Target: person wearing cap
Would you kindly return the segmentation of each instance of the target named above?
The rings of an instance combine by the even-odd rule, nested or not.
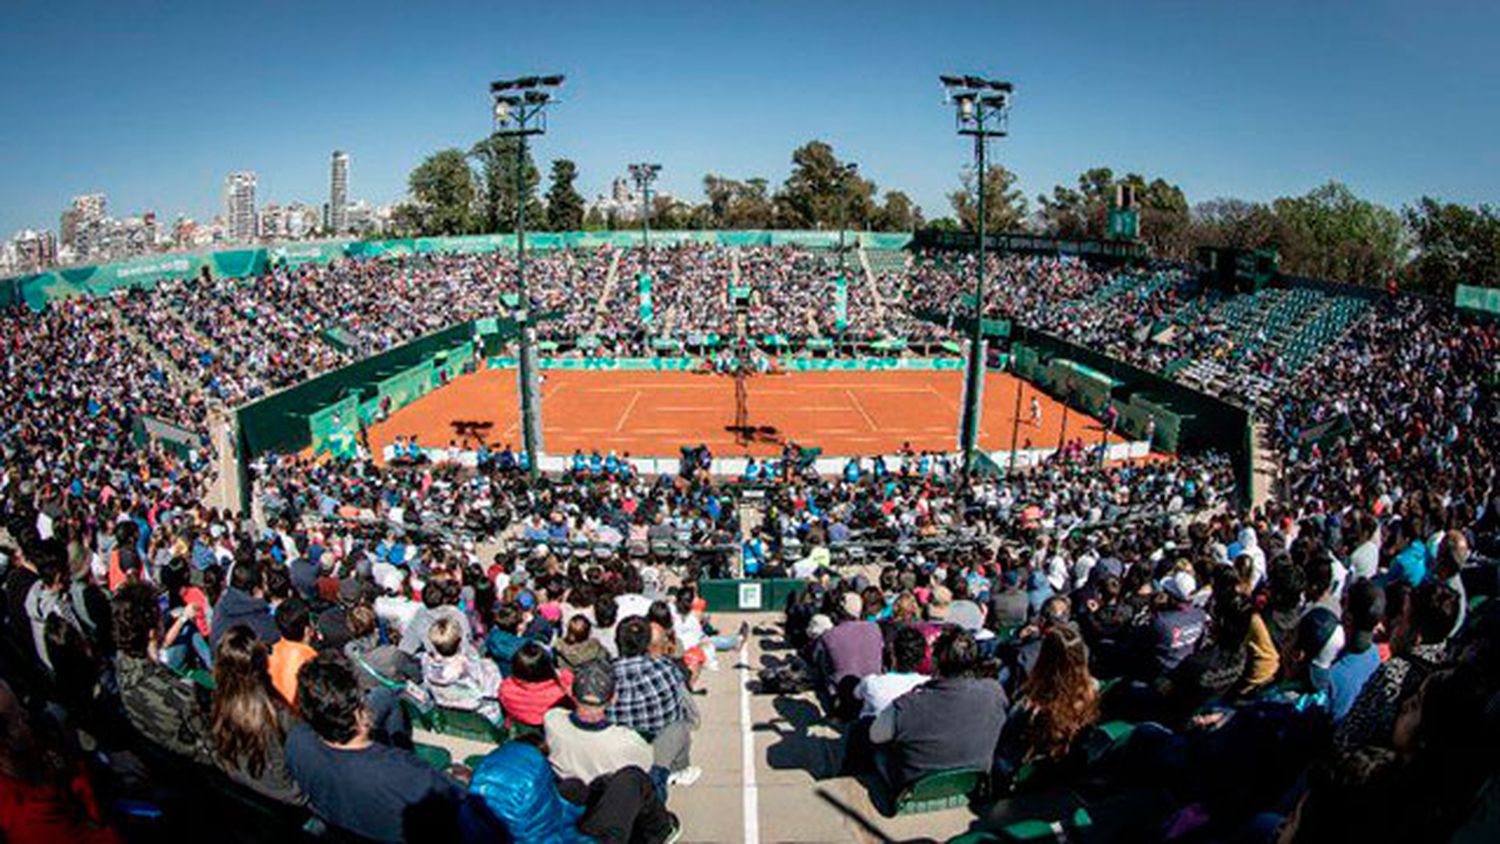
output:
[[[1142,655],[1143,679],[1149,679],[1169,673],[1196,649],[1205,632],[1207,619],[1206,613],[1191,602],[1198,586],[1193,575],[1187,568],[1180,568],[1164,578],[1162,585],[1164,600],[1153,612],[1149,623],[1143,628]]]
[[[350,610],[364,601],[365,592],[363,582],[354,576],[340,581],[336,581],[335,603],[317,614],[316,625],[324,649],[340,649],[351,640],[347,619]]]
[[[1326,606],[1316,604],[1309,607],[1297,627],[1290,667],[1292,678],[1305,690],[1313,694],[1326,693],[1329,686],[1328,672],[1344,645],[1345,638],[1338,616]]]
[[[577,779],[585,785],[591,785],[596,779],[632,765],[650,773],[654,763],[652,748],[635,730],[613,723],[608,716],[608,708],[616,699],[616,681],[613,668],[607,660],[596,660],[582,665],[574,672],[572,688],[573,710],[555,708],[547,711],[543,718],[550,763],[559,779]]]

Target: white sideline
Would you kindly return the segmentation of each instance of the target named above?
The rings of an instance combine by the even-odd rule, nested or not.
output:
[[[748,633],[739,652],[740,692],[740,720],[742,747],[742,789],[743,843],[748,844],[758,844],[759,839],[758,820],[758,792],[756,783],[754,738],[752,730],[750,681],[750,641]]]

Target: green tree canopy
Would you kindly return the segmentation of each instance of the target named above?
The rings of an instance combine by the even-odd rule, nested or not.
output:
[[[1404,218],[1413,236],[1418,252],[1409,269],[1410,283],[1417,288],[1447,296],[1460,284],[1494,287],[1500,284],[1500,212],[1487,204],[1473,208],[1453,203],[1445,203],[1425,196],[1404,211]]]
[[[903,191],[887,191],[884,196],[884,203],[875,211],[871,224],[873,228],[880,231],[897,232],[912,232],[922,227],[923,223],[922,212]]]
[[[1118,178],[1109,167],[1094,167],[1079,175],[1074,187],[1056,185],[1050,195],[1039,195],[1040,223],[1047,233],[1063,237],[1102,239],[1109,235],[1109,211],[1115,205],[1118,189],[1123,185],[1133,189],[1140,225],[1140,236],[1152,253],[1164,257],[1186,257],[1191,250],[1194,238],[1193,217],[1185,194],[1180,187],[1159,177],[1149,179],[1139,173],[1130,173]]]
[[[479,167],[479,204],[482,211],[482,224],[484,232],[511,232],[515,230],[517,203],[517,139],[496,133],[476,143],[469,154]],[[544,228],[545,222],[541,204],[536,194],[541,178],[528,147],[524,162],[527,229]]]
[[[1025,196],[1016,186],[1017,177],[1002,165],[992,164],[987,167],[984,186],[986,232],[994,233],[1024,229],[1028,211]],[[977,231],[978,215],[978,196],[976,172],[971,166],[961,172],[961,188],[949,194],[948,199],[959,224],[964,231]]]
[[[786,228],[813,228],[826,229],[844,227],[861,228],[874,216],[875,183],[850,172],[846,164],[836,157],[831,146],[821,141],[810,141],[792,153],[793,170],[774,198],[777,225]]]
[[[1393,275],[1403,262],[1406,245],[1406,233],[1400,216],[1388,208],[1358,197],[1344,184],[1332,181],[1301,196],[1275,199],[1272,207],[1280,223],[1275,244],[1280,251],[1282,269],[1293,273],[1366,284],[1380,284]]]
[[[557,159],[552,162],[550,176],[551,184],[547,194],[546,220],[548,228],[553,231],[574,231],[582,229],[584,218],[584,200],[575,188],[574,184],[577,176],[577,169],[575,163],[567,159]]]
[[[704,179],[705,204],[691,215],[695,223],[705,223],[704,228],[743,229],[771,228],[774,223],[774,211],[767,180],[757,177],[740,181],[708,173]]]
[[[421,233],[432,235],[457,235],[470,231],[475,193],[474,179],[463,152],[455,147],[431,154],[411,172],[408,182],[409,191],[414,201]]]

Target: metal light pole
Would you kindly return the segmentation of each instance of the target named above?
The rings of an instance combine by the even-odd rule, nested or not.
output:
[[[973,322],[965,382],[965,397],[960,424],[960,443],[963,454],[963,476],[966,484],[973,472],[980,428],[981,402],[985,368],[983,345],[983,322],[986,274],[986,212],[985,189],[987,140],[992,137],[1005,137],[1008,133],[1008,116],[1013,85],[1009,82],[970,76],[939,76],[947,99],[955,105],[956,127],[958,135],[973,137],[977,173],[977,209],[976,232],[978,266],[976,273]],[[1016,443],[1012,440],[1011,469],[1015,467]]]
[[[642,201],[643,244],[646,252],[649,271],[649,256],[650,252],[649,231],[649,222],[651,211],[651,202],[650,198],[651,184],[655,181],[661,170],[661,165],[652,163],[629,164],[627,169],[641,194]]]
[[[515,315],[520,329],[520,390],[523,437],[529,475],[534,480],[538,479],[541,450],[543,446],[533,331],[530,316],[531,303],[526,276],[525,227],[526,179],[525,167],[528,136],[544,134],[546,128],[545,107],[553,101],[552,92],[564,82],[562,75],[540,77],[534,76],[492,82],[490,87],[493,103],[494,134],[516,139],[516,212],[518,308]]]
[[[643,248],[643,271],[636,279],[638,295],[644,296],[644,287],[650,276],[650,262],[651,258],[649,234],[649,224],[651,209],[651,184],[655,181],[661,170],[661,165],[654,163],[637,163],[628,165],[628,170],[641,194],[642,200]],[[649,325],[648,332],[654,334]]]

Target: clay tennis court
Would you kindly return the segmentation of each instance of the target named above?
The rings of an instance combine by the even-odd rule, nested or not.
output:
[[[908,442],[916,450],[955,451],[963,375],[960,371],[810,372],[753,376],[747,380],[748,424],[758,432],[748,444],[735,439],[735,386],[731,377],[696,373],[548,370],[541,388],[545,452],[566,455],[577,449],[645,456],[676,457],[682,445],[707,444],[717,456],[776,455],[786,440],[820,448],[828,456],[891,454]],[[515,369],[488,369],[464,376],[409,405],[369,429],[370,448],[376,456],[398,436],[415,436],[423,447],[443,447],[455,443],[462,448],[520,446],[517,375]],[[1010,449],[1017,388],[1023,390],[1019,447],[1055,448],[1063,437],[1097,445],[1103,430],[1100,421],[1069,410],[1063,434],[1064,407],[1034,387],[1006,373],[988,373],[985,390],[981,447],[990,451]],[[1033,425],[1030,404],[1035,395],[1041,404],[1041,426]]]

